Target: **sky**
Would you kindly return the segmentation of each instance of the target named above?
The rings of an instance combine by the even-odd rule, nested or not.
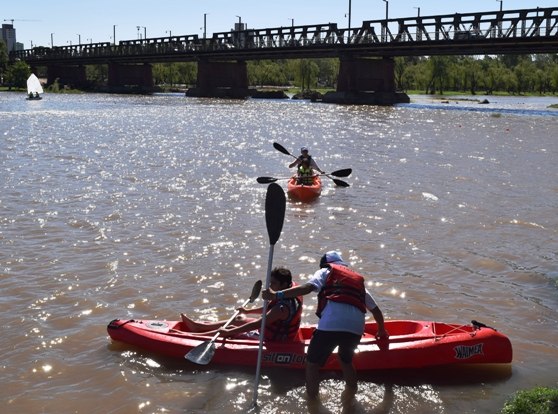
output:
[[[337,23],[340,28],[348,27],[349,4],[351,11],[351,27],[359,27],[362,21],[385,19],[387,4],[389,18],[416,17],[420,9],[420,16],[499,10],[501,4],[504,10],[512,10],[541,7],[558,7],[558,0],[474,0],[387,0],[336,0],[202,0],[51,0],[3,0],[0,9],[0,24],[14,24],[17,40],[27,49],[32,46],[51,46],[51,39],[56,47],[80,43],[113,42],[113,36],[117,41],[137,39],[145,34],[148,38],[183,35],[203,35],[204,26],[208,37],[213,33],[230,31],[239,20],[252,29],[298,25],[310,25],[326,23]]]

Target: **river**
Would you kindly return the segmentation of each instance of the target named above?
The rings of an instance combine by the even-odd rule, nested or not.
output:
[[[188,363],[168,361],[110,341],[105,327],[113,318],[176,319],[181,311],[204,320],[226,318],[247,298],[256,279],[265,280],[269,247],[264,218],[265,185],[256,183],[256,176],[287,177],[290,158],[272,148],[275,141],[297,154],[304,144],[325,171],[353,168],[348,188],[337,187],[327,178],[322,196],[312,205],[288,201],[284,228],[273,254],[274,265],[288,265],[299,282],[311,276],[323,251],[337,248],[371,283],[371,288],[387,319],[411,319],[466,323],[476,318],[509,336],[515,353],[510,367],[481,370],[446,369],[360,375],[355,413],[497,413],[514,391],[539,385],[558,386],[558,111],[547,108],[558,98],[488,98],[489,104],[449,97],[444,101],[414,95],[410,104],[389,107],[333,105],[300,101],[197,99],[175,94],[141,96],[45,94],[42,101],[25,101],[25,94],[0,92],[0,310],[3,334],[0,340],[3,413],[245,413],[251,402],[255,370],[193,366]],[[258,400],[260,413],[301,413],[306,411],[302,372],[268,372],[263,369]],[[340,375],[325,374],[321,389],[323,404],[332,414],[343,410],[339,397],[344,385]],[[303,323],[316,323],[314,296],[306,297]]]

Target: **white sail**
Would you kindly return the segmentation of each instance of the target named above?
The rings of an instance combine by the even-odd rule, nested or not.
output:
[[[28,94],[34,94],[36,93],[40,94],[44,93],[43,89],[38,78],[37,78],[35,74],[31,74],[28,79],[27,82],[27,86]]]

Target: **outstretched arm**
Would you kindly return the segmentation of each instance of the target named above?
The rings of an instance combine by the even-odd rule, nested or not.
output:
[[[380,308],[377,306],[370,310],[378,326],[378,329],[376,334],[376,338],[379,339],[386,339],[389,337],[389,333],[386,331],[384,323],[384,319],[383,314]]]
[[[314,286],[310,284],[306,283],[306,284],[293,287],[283,290],[277,292],[270,288],[262,291],[262,298],[266,300],[271,300],[285,298],[285,299],[290,298],[294,298],[298,296],[302,296],[308,294],[314,290]]]

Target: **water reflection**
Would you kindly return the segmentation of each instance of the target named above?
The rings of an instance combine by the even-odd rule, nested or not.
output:
[[[2,395],[8,404],[5,412],[88,412],[93,405],[101,412],[243,412],[251,399],[254,372],[219,368],[205,370],[110,344],[105,327],[112,318],[177,318],[181,311],[205,320],[225,317],[265,274],[268,246],[262,208],[266,187],[255,182],[256,176],[286,176],[289,159],[271,146],[276,141],[290,149],[308,145],[325,171],[353,168],[349,188],[340,188],[325,179],[322,197],[310,206],[289,201],[283,233],[275,249],[274,263],[289,265],[298,281],[303,281],[317,269],[317,261],[324,250],[340,249],[367,278],[371,289],[389,319],[438,320],[461,323],[477,318],[511,337],[515,356],[511,370],[500,374],[412,373],[421,379],[414,382],[409,375],[379,373],[360,377],[355,411],[390,408],[393,413],[497,411],[512,391],[532,385],[555,385],[555,367],[540,360],[557,361],[557,237],[556,200],[556,116],[527,98],[513,104],[494,99],[493,110],[452,110],[449,105],[415,104],[385,108],[270,101],[237,102],[206,99],[186,99],[180,95],[137,97],[98,95],[50,95],[32,107],[14,94],[0,93],[0,189],[0,273],[3,281],[0,308],[4,328],[24,335],[4,335],[0,344],[6,351]],[[302,373],[264,374],[260,392],[262,412],[304,412],[306,406]],[[326,409],[340,412],[343,381],[333,374],[324,381],[323,402]],[[304,322],[315,323],[315,297],[305,301]]]

